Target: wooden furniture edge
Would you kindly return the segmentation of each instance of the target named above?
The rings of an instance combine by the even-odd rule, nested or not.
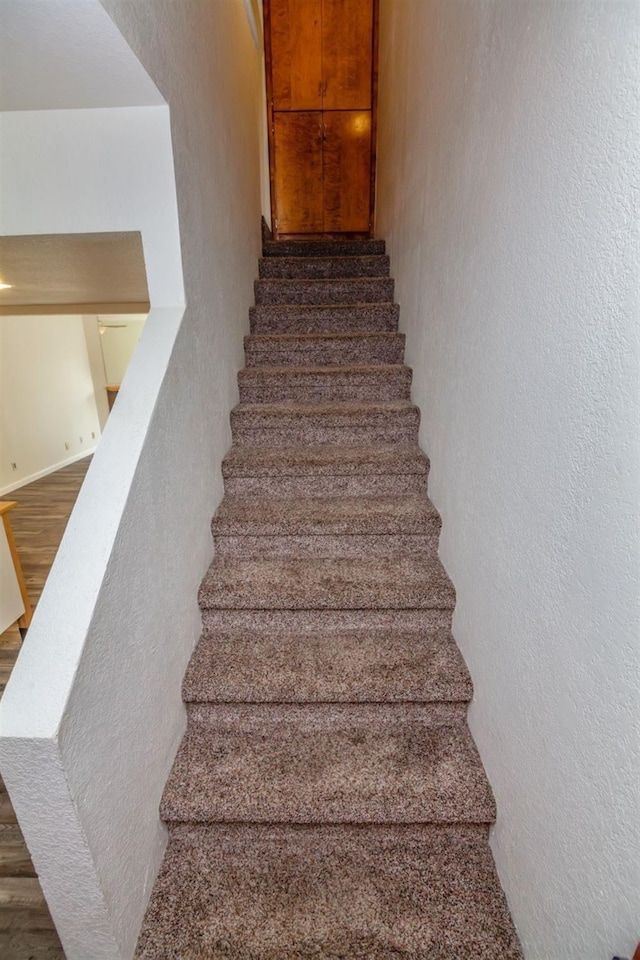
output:
[[[0,501],[0,509],[6,537],[24,607],[24,612],[17,620],[18,625],[21,630],[26,630],[32,621],[33,611],[29,597],[25,580],[10,521],[9,512],[18,505],[17,501]]]

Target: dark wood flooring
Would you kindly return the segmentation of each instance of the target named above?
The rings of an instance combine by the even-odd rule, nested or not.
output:
[[[5,960],[64,960],[64,955],[6,790],[0,778],[0,959]],[[19,503],[11,513],[11,522],[29,593],[34,609],[37,604],[91,459],[88,457],[11,493],[9,498]],[[10,675],[21,645],[21,636],[16,626],[0,634],[0,695]]]

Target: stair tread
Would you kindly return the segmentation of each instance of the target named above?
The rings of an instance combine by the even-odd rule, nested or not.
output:
[[[299,255],[310,256],[339,255],[348,250],[372,254],[385,254],[386,246],[385,241],[376,239],[350,240],[327,240],[265,240],[263,244],[263,256],[289,256],[293,251]]]
[[[359,304],[341,304],[257,305],[250,308],[249,313],[251,332],[256,334],[270,332],[290,333],[303,332],[395,331],[398,327],[399,317],[399,305],[387,301],[381,303],[371,302]]]
[[[238,376],[242,379],[250,379],[263,377],[324,376],[328,377],[335,376],[364,375],[381,376],[400,373],[407,374],[411,372],[411,368],[402,363],[381,364],[325,365],[271,365],[263,364],[246,367],[239,371]]]
[[[272,279],[257,279],[254,283],[254,290],[256,297],[256,303],[287,303],[291,304],[303,302],[309,304],[320,302],[354,303],[363,302],[392,302],[394,294],[394,280],[389,277],[354,277],[356,278]]]
[[[389,401],[324,401],[320,403],[279,403],[275,402],[259,403],[239,403],[232,411],[232,417],[247,416],[252,417],[260,415],[290,417],[309,417],[332,416],[348,418],[360,415],[375,414],[387,414],[410,411],[418,414],[419,410],[416,405],[407,400],[393,400]]]
[[[382,400],[401,399],[410,400],[412,373],[410,368],[400,363],[384,363],[364,365],[271,365],[262,363],[239,371],[237,379],[242,403],[281,402],[320,402],[331,400],[338,402],[373,399]]]
[[[256,446],[232,446],[223,460],[222,467],[223,476],[270,476],[285,472],[298,475],[326,474],[345,475],[359,474],[363,472],[400,474],[407,472],[428,475],[429,464],[426,456],[417,444],[384,444],[360,446],[323,444],[315,445],[304,444],[270,449]]]
[[[352,340],[361,343],[369,340],[395,342],[405,340],[405,334],[393,331],[378,331],[364,332],[360,331],[350,332],[291,333],[281,334],[249,334],[244,337],[245,343],[293,343],[297,342],[308,343],[314,343],[326,341],[341,343]]]
[[[164,820],[270,823],[491,823],[495,818],[495,805],[482,765],[466,723],[434,724],[426,706],[405,703],[369,705],[200,705],[191,716],[163,796],[162,813]]]
[[[183,685],[183,699],[188,702],[321,702],[470,701],[473,688],[467,668],[447,626],[418,630],[362,629],[302,632],[279,629],[256,629],[216,631],[212,636],[203,635],[190,662]]]
[[[364,312],[375,311],[396,313],[399,309],[399,304],[383,301],[368,301],[360,303],[355,303],[351,301],[329,303],[307,304],[284,303],[280,304],[256,304],[249,307],[250,312],[254,312],[266,315],[284,313],[299,313],[305,316],[319,313],[326,314],[336,311],[347,313],[353,311]]]
[[[212,523],[215,535],[247,534],[264,536],[307,534],[321,535],[358,533],[379,535],[404,533],[415,535],[438,532],[440,524],[439,514],[427,496],[411,495],[392,497],[350,497],[290,498],[285,501],[275,498],[225,496],[217,511]]]
[[[521,960],[521,954],[484,831],[476,827],[386,827],[362,829],[345,826],[320,827],[179,825],[171,826],[169,845],[146,917],[136,955],[137,960],[156,960],[160,957],[201,955],[205,943],[207,955],[234,960],[312,960],[427,960]]]
[[[337,332],[328,331],[307,333],[301,332],[250,334],[244,338],[244,347],[247,367],[258,366],[326,366],[345,367],[379,365],[398,365],[404,362],[405,335],[392,331],[373,331]]]
[[[200,586],[199,600],[202,609],[453,609],[456,593],[438,558],[373,557],[362,560],[347,558],[306,558],[302,560],[276,559],[214,559]]]
[[[315,285],[344,285],[357,284],[376,285],[382,283],[386,285],[393,284],[393,278],[385,277],[342,277],[338,278],[256,278],[255,283],[262,285],[287,285],[291,284],[300,285],[304,285],[308,284]]]
[[[316,256],[260,257],[258,266],[260,278],[301,278],[317,279],[346,278],[368,276],[389,276],[390,266],[389,256],[382,254],[369,254],[365,253],[345,254],[338,256]]]

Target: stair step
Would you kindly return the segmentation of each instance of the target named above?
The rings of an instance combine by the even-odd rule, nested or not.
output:
[[[436,556],[441,518],[427,497],[414,496],[388,497],[332,497],[287,499],[263,497],[225,497],[212,521],[212,531],[218,557],[267,557],[274,558],[396,556]]]
[[[290,240],[278,241],[268,240],[263,243],[263,257],[331,257],[385,255],[385,240],[366,239],[366,240],[348,240],[344,241],[324,240]]]
[[[251,307],[249,311],[251,334],[257,334],[347,333],[352,332],[394,332],[398,329],[399,305],[391,303],[357,305],[347,304],[323,305],[267,305]]]
[[[183,699],[188,702],[249,703],[276,702],[287,703],[340,702],[423,702],[440,701],[466,703],[472,698],[472,685],[466,666],[446,624],[440,628],[416,630],[361,629],[307,632],[286,632],[281,629],[218,630],[212,635],[202,635],[190,663],[183,684]]]
[[[407,401],[389,401],[377,403],[354,402],[305,404],[240,404],[231,411],[231,426],[234,443],[238,445],[273,446],[288,446],[298,444],[343,444],[364,445],[394,443],[417,443],[420,416],[418,408]]]
[[[434,634],[439,631],[451,631],[452,613],[451,609],[293,609],[228,609],[213,608],[202,611],[202,636],[214,639],[220,632],[247,633],[257,631],[264,633],[270,632],[311,637],[320,634],[329,637],[335,634],[354,631],[363,632],[409,633],[416,636],[422,633]]]
[[[428,459],[416,444],[397,444],[360,446],[310,445],[270,448],[233,445],[221,464],[227,494],[243,496],[264,495],[279,497],[314,497],[343,494],[348,496],[420,493],[426,490],[429,467]]]
[[[318,827],[172,824],[167,852],[152,895],[136,953],[137,960],[202,956],[205,943],[207,956],[229,960],[339,960],[522,960],[518,943],[488,845],[486,828],[479,826],[358,827],[343,825]]]
[[[389,277],[390,261],[388,256],[382,255],[373,256],[289,257],[264,257],[259,260],[259,278],[264,279],[329,279],[365,277]]]
[[[427,496],[350,497],[289,499],[225,497],[211,522],[214,535],[222,536],[241,535],[259,535],[268,536],[305,534],[318,536],[329,535],[379,534],[438,535],[440,530],[440,516]]]
[[[337,558],[291,560],[245,559],[214,559],[200,586],[199,601],[201,609],[303,609],[307,610],[338,609],[452,609],[455,605],[455,591],[438,558],[387,558],[374,557],[364,560]]]
[[[495,817],[494,802],[482,765],[462,713],[453,718],[450,705],[386,704],[260,705],[229,705],[191,704],[187,729],[162,798],[162,818],[167,821],[279,823],[492,823]]]
[[[315,366],[285,367],[259,366],[247,367],[239,372],[238,379],[241,403],[295,402],[302,403],[336,401],[410,400],[412,373],[410,368],[400,364],[377,364],[372,366]]]
[[[394,281],[390,278],[361,278],[357,279],[289,280],[256,280],[254,286],[256,304],[320,304],[324,303],[347,304],[393,302],[394,296]]]
[[[379,333],[250,335],[243,338],[247,367],[260,366],[350,366],[375,364],[400,365],[404,361],[405,335],[388,331]]]

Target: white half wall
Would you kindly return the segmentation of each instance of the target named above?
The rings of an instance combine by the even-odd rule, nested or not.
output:
[[[94,451],[101,433],[92,376],[81,316],[0,316],[0,496]]]
[[[444,518],[440,554],[458,592],[453,631],[476,685],[469,721],[498,801],[498,821],[492,835],[493,853],[528,960],[592,960],[631,955],[640,936],[640,781],[638,599],[638,357],[637,210],[632,199],[638,176],[638,8],[635,2],[522,2],[446,0],[382,0],[381,24],[378,234],[388,240],[416,401],[422,408],[421,440],[431,459],[430,495]]]
[[[176,304],[182,295],[181,273],[175,271],[177,224],[173,186],[158,176],[158,165],[164,169],[166,143],[149,154],[142,134],[131,139],[146,155],[124,177],[108,176],[120,159],[113,153],[97,181],[92,168],[100,152],[91,147],[69,160],[75,189],[57,166],[49,199],[34,180],[47,216],[39,218],[28,173],[16,180],[23,189],[22,200],[10,200],[12,218],[7,233],[90,231],[136,229],[142,232],[152,309],[82,489],[21,654],[0,706],[2,770],[69,960],[130,960],[167,839],[159,817],[159,800],[185,725],[180,683],[201,626],[196,591],[212,555],[209,521],[222,495],[220,462],[230,443],[229,411],[237,399],[236,373],[241,365],[260,244],[259,61],[242,4],[233,0],[219,3],[159,4],[154,0],[112,0],[104,4],[169,104],[187,309]],[[42,128],[44,145],[61,150],[49,137],[56,124],[54,115]],[[132,174],[144,173],[149,190]],[[154,209],[161,219],[152,230]],[[110,110],[101,110],[107,128]]]

